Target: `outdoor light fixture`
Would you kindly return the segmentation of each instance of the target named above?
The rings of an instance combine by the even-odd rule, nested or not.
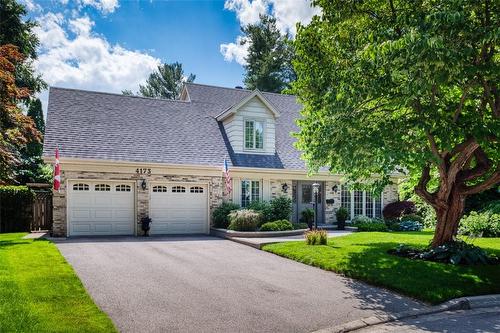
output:
[[[332,188],[332,191],[335,193],[337,193],[338,187],[338,185],[334,185]]]
[[[142,190],[146,190],[147,184],[146,185],[146,181],[144,178],[141,183],[141,186]]]
[[[288,187],[287,183],[283,183],[282,185],[282,189],[283,193],[287,193]]]
[[[315,194],[318,194],[319,192],[320,184],[318,183],[313,183],[312,185],[313,189],[313,193]]]

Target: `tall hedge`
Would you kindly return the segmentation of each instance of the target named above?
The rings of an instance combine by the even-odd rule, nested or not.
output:
[[[17,232],[30,231],[31,215],[31,209],[34,196],[34,192],[25,186],[0,186],[0,232],[4,233],[9,232]]]

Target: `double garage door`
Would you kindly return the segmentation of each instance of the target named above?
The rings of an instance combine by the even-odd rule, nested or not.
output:
[[[86,181],[74,181],[68,183],[68,224],[70,236],[115,235],[133,235],[135,223],[135,206],[134,183],[120,182]],[[167,234],[208,233],[208,194],[207,185],[179,184],[167,184],[154,184],[150,186],[150,216],[152,221],[150,234]]]

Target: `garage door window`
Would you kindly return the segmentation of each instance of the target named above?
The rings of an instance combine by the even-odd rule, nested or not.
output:
[[[167,187],[165,186],[154,186],[153,188],[153,192],[162,193],[166,193],[167,191]]]
[[[89,191],[89,185],[87,184],[81,183],[77,183],[79,184],[74,184],[73,186],[73,190],[76,191]]]
[[[190,188],[190,192],[193,193],[203,193],[203,187],[195,186],[194,186]]]
[[[104,184],[96,184],[95,187],[95,191],[110,191],[110,185]]]
[[[172,192],[175,193],[184,193],[186,192],[186,188],[183,186],[176,186],[172,187]]]
[[[121,185],[116,185],[115,191],[116,190],[118,192],[129,192],[131,191],[131,187],[130,185],[120,184]]]

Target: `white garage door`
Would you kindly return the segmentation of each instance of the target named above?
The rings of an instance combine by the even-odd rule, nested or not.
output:
[[[68,211],[69,227],[69,236],[104,235],[134,235],[134,198],[133,183],[127,183],[89,181],[75,181],[69,183]]]
[[[177,234],[200,233],[208,233],[207,195],[208,195],[207,185],[185,184],[155,184],[151,186],[150,215],[152,221],[150,234]]]

